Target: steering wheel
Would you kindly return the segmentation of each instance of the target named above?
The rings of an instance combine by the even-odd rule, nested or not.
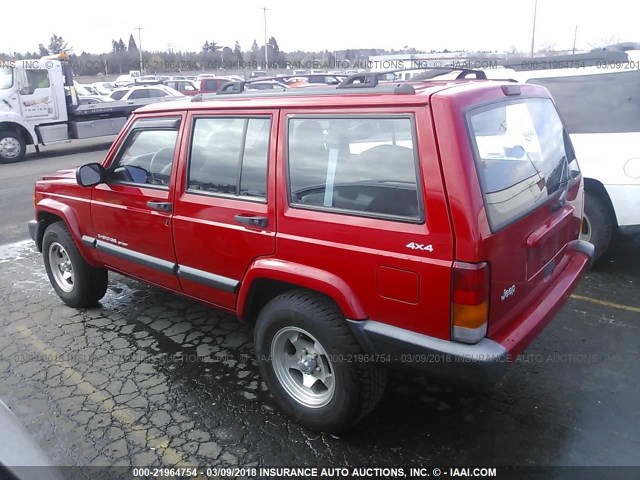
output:
[[[155,152],[150,161],[149,168],[149,175],[155,180],[157,175],[169,175],[170,173],[173,160],[174,151],[174,147],[164,147]]]

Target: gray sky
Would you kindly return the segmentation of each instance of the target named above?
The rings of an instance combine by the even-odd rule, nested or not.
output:
[[[163,0],[100,0],[92,2],[75,0],[57,2],[34,0],[27,4],[14,0],[4,0],[0,33],[0,51],[35,51],[39,43],[47,44],[52,33],[62,35],[78,54],[84,51],[100,53],[111,51],[111,40],[122,38],[126,43],[131,32],[138,39],[134,27],[142,26],[142,45],[145,50],[166,50],[198,51],[206,39],[231,48],[237,39],[245,51],[256,38],[259,45],[264,42],[263,6],[267,7],[268,36],[275,36],[282,50],[338,50],[348,48],[401,48],[406,45],[425,50],[455,49],[508,51],[514,46],[521,51],[530,50],[534,0],[490,0],[416,1],[412,0],[363,2],[351,0],[286,0],[191,1],[170,3]],[[575,26],[579,24],[577,49],[588,49],[612,39],[618,41],[640,41],[637,11],[632,1],[612,0],[587,2],[576,0],[538,0],[536,48],[571,49]]]

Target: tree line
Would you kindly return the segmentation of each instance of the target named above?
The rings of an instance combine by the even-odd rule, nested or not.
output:
[[[213,40],[205,40],[199,51],[186,52],[169,49],[165,51],[143,51],[142,56],[145,73],[175,73],[180,71],[211,70],[216,68],[239,69],[252,65],[265,69],[265,47],[254,40],[249,49],[243,49],[237,40],[233,46],[224,46]],[[0,54],[0,58],[20,60],[68,52],[76,74],[81,75],[93,75],[102,74],[109,75],[127,73],[131,70],[139,69],[140,51],[132,33],[126,43],[121,38],[111,40],[111,52],[100,54],[82,52],[78,55],[63,37],[53,34],[47,46],[39,44],[38,49],[33,52]],[[408,46],[401,50],[367,49],[348,49],[335,52],[326,50],[313,52],[297,51],[285,52],[280,49],[276,39],[272,35],[267,42],[267,55],[269,68],[282,69],[292,65],[319,62],[325,65],[335,65],[334,69],[339,70],[348,63],[366,62],[370,56],[399,53],[413,54],[422,52]]]

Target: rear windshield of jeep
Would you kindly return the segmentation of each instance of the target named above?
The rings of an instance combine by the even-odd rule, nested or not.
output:
[[[569,182],[580,174],[569,139],[552,101],[545,98],[530,98],[495,103],[470,110],[467,115],[479,179],[484,196],[485,207],[491,228],[494,232],[520,218],[537,207],[557,191],[565,188]]]

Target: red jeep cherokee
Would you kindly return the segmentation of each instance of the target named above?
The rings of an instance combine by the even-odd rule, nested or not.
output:
[[[236,93],[205,101],[156,104],[136,110],[103,161],[54,174],[37,182],[35,192],[36,219],[29,226],[54,289],[66,304],[82,308],[99,302],[107,288],[107,270],[115,271],[232,312],[242,321],[255,322],[255,344],[260,372],[279,406],[302,423],[321,430],[336,431],[348,429],[373,409],[384,391],[387,364],[416,367],[428,372],[463,379],[494,381],[556,314],[591,261],[593,245],[578,240],[583,208],[582,179],[570,141],[548,92],[540,86],[478,80],[427,81],[401,84],[378,84],[374,75],[361,75],[360,83],[348,79],[336,88],[308,89],[278,93]]]

